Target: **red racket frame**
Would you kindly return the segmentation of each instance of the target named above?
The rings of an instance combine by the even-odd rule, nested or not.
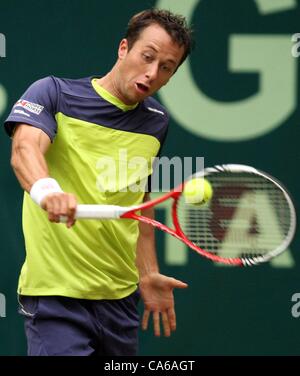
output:
[[[177,206],[179,198],[182,193],[184,184],[183,184],[174,190],[161,197],[151,200],[139,205],[139,207],[129,211],[120,216],[122,218],[134,219],[139,221],[153,226],[163,231],[164,231],[178,239],[184,243],[189,247],[201,255],[215,262],[219,262],[230,265],[245,266],[240,258],[224,258],[206,251],[196,245],[187,238],[182,229],[178,220],[177,211]],[[174,226],[174,229],[167,226],[154,219],[137,214],[136,212],[141,210],[150,208],[152,208],[169,199],[173,199],[172,210],[172,218]]]

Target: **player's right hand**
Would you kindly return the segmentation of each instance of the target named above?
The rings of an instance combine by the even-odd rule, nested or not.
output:
[[[49,221],[57,223],[61,222],[61,217],[66,217],[66,224],[68,228],[69,228],[75,224],[75,217],[77,205],[77,200],[74,194],[62,192],[56,193],[50,193],[43,199],[41,203],[41,207],[48,213],[48,217]]]

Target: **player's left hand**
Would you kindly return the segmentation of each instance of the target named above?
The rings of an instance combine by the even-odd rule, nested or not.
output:
[[[152,311],[153,318],[154,332],[155,336],[160,336],[161,332],[160,327],[160,319],[162,322],[165,337],[171,336],[171,332],[176,330],[176,317],[174,303],[173,288],[188,288],[187,284],[174,278],[165,276],[157,272],[155,273],[149,273],[141,278],[139,286],[142,298],[144,302],[144,312],[142,322],[142,329],[146,330],[148,327],[149,318]]]

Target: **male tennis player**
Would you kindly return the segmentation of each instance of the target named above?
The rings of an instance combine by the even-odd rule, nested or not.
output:
[[[147,329],[149,317],[152,312],[155,335],[160,336],[160,319],[167,337],[176,328],[173,289],[188,287],[185,283],[160,274],[155,253],[153,227],[132,220],[82,221],[75,222],[74,217],[77,203],[99,204],[134,205],[150,198],[144,189],[134,192],[128,188],[137,182],[138,178],[125,161],[120,160],[120,151],[126,152],[128,160],[138,157],[147,161],[146,177],[151,174],[151,158],[158,155],[167,133],[168,113],[151,95],[166,84],[191,50],[191,34],[183,18],[163,10],[146,10],[136,15],[130,20],[126,36],[120,43],[117,60],[111,71],[102,77],[90,77],[76,80],[47,77],[32,84],[13,108],[5,124],[8,134],[13,136],[12,165],[18,179],[25,192],[23,206],[23,226],[26,248],[26,259],[21,272],[18,289],[20,301],[20,311],[24,316],[29,355],[136,355],[139,319],[137,305],[139,299],[138,284],[145,307],[141,328]],[[117,175],[106,183],[98,178],[107,157],[117,161],[116,168],[127,169],[127,179],[123,180]],[[58,224],[61,215],[67,217],[67,225]],[[148,209],[143,214],[153,218],[153,209]]]

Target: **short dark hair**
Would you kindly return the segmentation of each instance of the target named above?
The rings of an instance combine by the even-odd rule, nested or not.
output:
[[[130,50],[139,37],[142,31],[147,27],[153,24],[157,24],[166,30],[166,31],[179,46],[184,46],[184,53],[179,65],[182,64],[193,48],[194,44],[192,36],[192,29],[188,27],[187,22],[184,16],[175,14],[167,10],[153,8],[145,10],[135,15],[130,19],[125,37],[128,42],[128,49]]]

